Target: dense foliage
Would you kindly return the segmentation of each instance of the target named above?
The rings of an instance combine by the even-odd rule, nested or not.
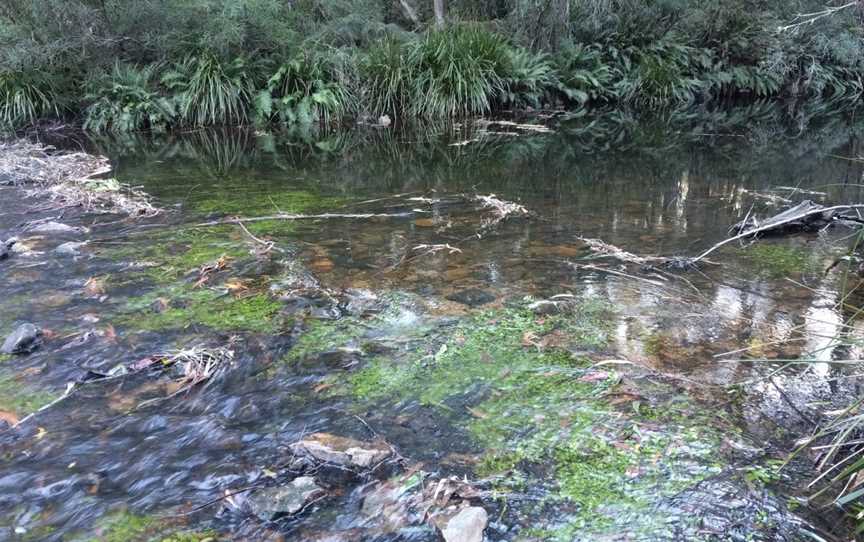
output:
[[[578,108],[597,104],[656,109],[781,99],[793,109],[808,101],[854,104],[864,92],[864,29],[859,8],[844,9],[805,24],[799,13],[817,13],[825,7],[817,0],[717,0],[451,0],[444,28],[434,28],[431,0],[296,0],[8,0],[0,19],[0,125],[18,127],[51,117],[80,122],[89,130],[99,132],[250,123],[329,124],[349,118],[441,118],[527,108]]]

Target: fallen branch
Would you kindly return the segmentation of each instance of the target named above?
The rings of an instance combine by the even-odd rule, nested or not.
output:
[[[237,224],[255,222],[279,220],[304,220],[327,219],[360,219],[383,218],[404,218],[413,216],[414,212],[404,212],[402,213],[331,213],[313,214],[309,215],[305,214],[290,214],[282,213],[268,216],[247,218],[237,217],[223,219],[197,224],[196,227],[207,227],[225,224]]]
[[[744,239],[762,233],[795,223],[807,218],[828,213],[829,220],[835,220],[833,214],[838,211],[856,209],[864,209],[864,204],[839,205],[830,207],[825,207],[819,206],[810,202],[804,202],[797,206],[769,219],[760,226],[749,228],[734,236],[728,238],[714,245],[695,258],[689,260],[690,264],[695,264],[723,246],[738,240]],[[806,203],[810,210],[791,213]]]

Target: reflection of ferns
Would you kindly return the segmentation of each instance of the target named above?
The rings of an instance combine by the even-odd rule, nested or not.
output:
[[[48,78],[36,73],[14,72],[0,72],[0,128],[13,129],[27,124],[31,124],[48,115],[59,115],[59,110],[56,94]]]

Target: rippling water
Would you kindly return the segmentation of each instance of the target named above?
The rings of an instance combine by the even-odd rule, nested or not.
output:
[[[118,511],[169,520],[181,528],[210,529],[227,537],[310,539],[436,539],[428,528],[371,534],[360,511],[366,486],[355,480],[328,479],[334,496],[295,520],[263,525],[221,503],[196,510],[229,491],[260,483],[289,456],[288,445],[319,430],[360,439],[384,438],[430,473],[478,478],[474,461],[485,449],[466,436],[463,408],[488,400],[489,390],[475,385],[437,407],[406,397],[376,403],[321,391],[370,361],[368,345],[396,359],[415,346],[429,344],[481,310],[503,310],[525,298],[540,299],[559,294],[603,300],[611,307],[608,344],[590,356],[629,362],[666,377],[634,377],[625,383],[632,396],[648,402],[679,395],[734,424],[741,447],[759,446],[759,458],[783,448],[805,424],[788,400],[838,400],[854,390],[854,381],[832,382],[836,367],[819,362],[756,381],[732,402],[722,385],[754,379],[776,364],[728,362],[738,358],[830,360],[838,355],[832,343],[850,316],[838,310],[839,272],[824,272],[848,246],[846,230],[802,234],[719,250],[699,272],[660,272],[598,259],[581,238],[597,238],[638,255],[695,255],[726,237],[729,227],[752,213],[768,215],[804,198],[827,203],[861,201],[862,164],[841,158],[857,156],[861,127],[839,119],[797,135],[755,122],[745,131],[695,121],[638,123],[604,118],[551,121],[551,134],[477,123],[416,131],[358,131],[306,139],[243,131],[210,131],[171,136],[86,141],[87,148],[111,157],[118,179],[142,188],[169,212],[147,224],[46,208],[12,188],[0,188],[0,239],[16,233],[33,253],[0,263],[0,326],[8,333],[18,321],[31,321],[50,331],[37,353],[0,362],[0,411],[18,418],[61,395],[68,382],[84,383],[62,401],[2,434],[3,462],[0,477],[0,538],[63,540],[99,536],[102,518]],[[804,530],[832,530],[807,510],[788,511],[785,484],[749,490],[690,449],[685,470],[711,472],[702,485],[654,501],[644,514],[663,518],[585,539],[674,539],[692,531],[674,526],[677,517],[704,516],[700,534],[722,538],[750,530],[765,515],[777,523],[756,539],[797,539]],[[289,302],[276,324],[249,324],[270,305],[235,314],[217,298],[205,301],[243,330],[215,329],[203,312],[170,327],[160,320],[198,305],[201,292],[236,293],[224,283],[274,300],[283,281],[301,274],[328,290],[373,296],[381,313],[345,344],[363,353],[344,348],[285,364],[309,331],[304,318],[331,322],[327,304],[318,299]],[[119,365],[190,345],[223,345],[234,335],[237,355],[228,372],[179,396],[172,380],[150,373],[98,379]],[[486,535],[491,540],[531,540],[530,526],[566,524],[572,506],[541,504],[549,495],[529,484],[522,497],[484,502],[495,517]],[[160,284],[159,275],[184,283],[194,250],[205,256],[231,255],[232,267],[221,283],[178,292]],[[250,222],[251,234],[273,241],[279,252],[249,256],[263,247],[234,225],[200,229],[197,224],[230,216],[261,217],[282,213],[370,214],[374,217]],[[528,207],[534,216],[487,227],[472,195],[493,194]],[[24,223],[48,217],[88,229],[86,234],[28,235]],[[50,252],[63,241],[89,239],[79,257],[62,257]],[[175,303],[164,313],[151,307],[159,301]],[[445,244],[453,248],[431,251],[417,247]]]

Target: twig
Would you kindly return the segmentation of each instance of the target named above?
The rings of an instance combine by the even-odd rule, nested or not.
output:
[[[328,213],[308,215],[304,214],[280,214],[268,216],[244,218],[240,217],[230,218],[197,224],[196,227],[207,227],[225,224],[231,224],[278,220],[301,220],[324,219],[359,219],[382,218],[404,218],[413,216],[414,212],[404,212],[402,213]]]

